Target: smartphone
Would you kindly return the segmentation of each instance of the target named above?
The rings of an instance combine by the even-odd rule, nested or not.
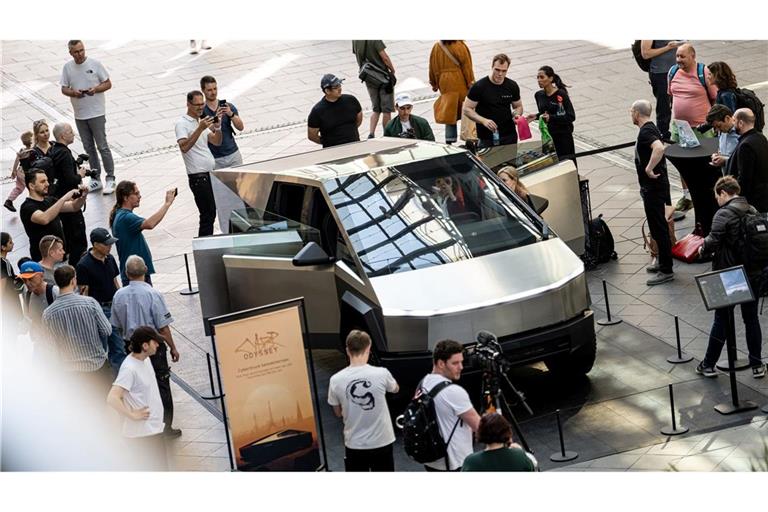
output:
[[[174,191],[174,196],[175,198],[178,194],[178,188],[175,188]]]
[[[221,100],[219,100],[219,107],[226,107],[227,103],[227,101],[223,99]]]

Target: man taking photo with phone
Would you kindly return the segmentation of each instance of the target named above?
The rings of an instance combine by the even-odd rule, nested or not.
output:
[[[244,124],[235,105],[223,99],[219,101],[216,78],[206,75],[200,79],[200,88],[206,100],[202,115],[220,119],[222,141],[218,146],[209,142],[208,146],[215,159],[214,169],[224,168],[242,164],[242,158],[235,140],[233,126],[241,133],[244,129]]]

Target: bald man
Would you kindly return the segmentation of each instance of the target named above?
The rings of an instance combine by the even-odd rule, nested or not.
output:
[[[740,108],[734,114],[735,129],[739,136],[739,141],[728,161],[726,172],[736,177],[741,188],[741,195],[747,199],[748,203],[760,212],[768,212],[768,141],[764,135],[755,129],[755,115],[749,108]]]
[[[671,205],[670,191],[661,132],[651,120],[652,106],[648,100],[637,100],[632,105],[630,113],[633,124],[639,128],[638,136],[635,148],[635,162],[640,188],[640,193],[652,238],[656,241],[658,249],[657,261],[646,268],[646,272],[656,274],[647,280],[647,286],[659,285],[673,280],[672,245],[664,205]]]
[[[692,44],[686,43],[676,49],[676,64],[669,70],[668,79],[668,92],[672,100],[671,141],[678,142],[677,128],[674,121],[679,120],[687,121],[692,128],[705,123],[707,114],[717,95],[717,88],[711,81],[709,69],[703,64],[696,62],[696,52]],[[676,203],[676,211],[686,211],[693,207],[687,185],[681,176],[683,191],[683,197]]]

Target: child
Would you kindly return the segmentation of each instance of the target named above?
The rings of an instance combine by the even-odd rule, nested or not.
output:
[[[16,184],[9,194],[4,204],[5,208],[12,212],[16,212],[17,211],[12,202],[21,194],[25,187],[25,179],[24,172],[20,164],[20,160],[27,157],[32,148],[33,133],[30,130],[21,134],[21,141],[24,146],[17,154],[14,163],[12,167],[11,178],[16,178]]]

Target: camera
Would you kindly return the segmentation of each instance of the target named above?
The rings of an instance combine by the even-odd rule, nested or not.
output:
[[[402,132],[399,136],[400,138],[415,139],[416,139],[416,137],[415,132],[413,128],[409,128],[404,132]]]
[[[477,335],[475,346],[468,347],[465,353],[467,366],[471,367],[491,369],[495,366],[505,367],[509,364],[503,353],[503,349],[495,335],[487,331],[480,331]]]
[[[84,163],[89,160],[88,154],[79,154],[75,162],[78,168]],[[86,169],[85,176],[89,177],[93,179],[98,179],[98,170]]]

